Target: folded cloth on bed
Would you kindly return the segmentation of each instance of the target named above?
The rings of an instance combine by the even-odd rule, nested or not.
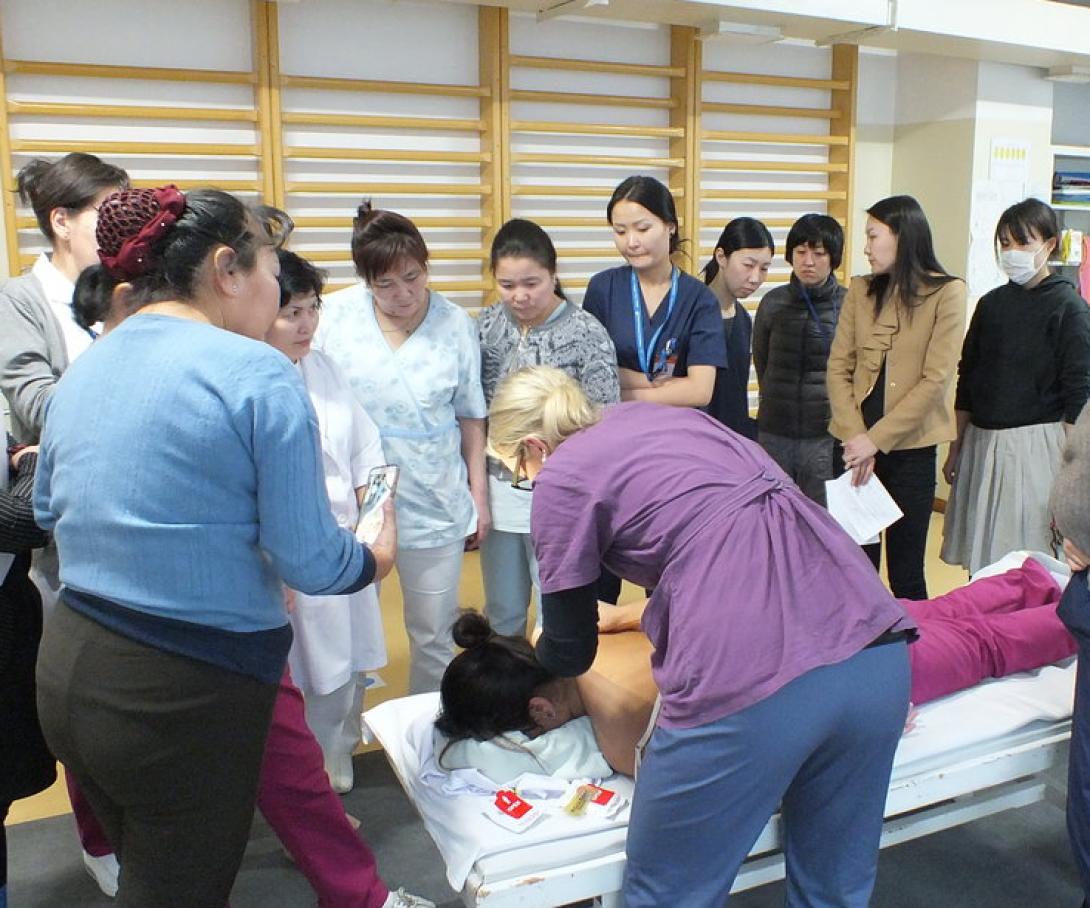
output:
[[[598,748],[590,718],[580,717],[533,738],[516,731],[484,741],[468,739],[451,742],[436,729],[434,733],[433,746],[439,768],[445,770],[476,769],[497,785],[506,785],[524,773],[540,774],[568,780],[605,778],[614,772]]]
[[[461,890],[477,858],[547,842],[571,840],[577,844],[580,837],[606,830],[627,827],[629,803],[613,817],[596,814],[573,816],[557,810],[525,832],[514,834],[486,821],[481,814],[494,803],[494,791],[478,794],[463,793],[453,798],[436,786],[433,738],[433,723],[439,711],[439,693],[427,693],[386,702],[366,711],[364,721],[383,746],[403,788],[418,810],[446,865],[448,882],[456,890]],[[570,785],[565,780],[523,776],[518,783],[520,793],[530,794],[537,782],[555,786],[557,800]],[[630,803],[633,791],[633,781],[627,777],[614,774],[602,783]]]

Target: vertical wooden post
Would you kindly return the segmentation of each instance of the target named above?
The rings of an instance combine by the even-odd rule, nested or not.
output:
[[[672,26],[671,31],[671,66],[684,68],[684,76],[671,78],[671,98],[678,103],[670,112],[670,126],[683,128],[683,135],[670,138],[669,156],[683,160],[683,167],[671,170],[669,185],[679,203],[679,217],[682,223],[682,234],[689,239],[689,256],[678,259],[691,273],[699,269],[700,224],[701,98],[701,47],[694,28]]]
[[[828,214],[841,220],[844,226],[845,240],[841,267],[838,272],[839,281],[846,284],[850,276],[851,248],[854,239],[854,199],[853,188],[855,153],[855,128],[858,75],[858,49],[856,45],[838,44],[833,46],[831,79],[848,82],[848,88],[832,90],[831,108],[840,115],[830,121],[830,134],[846,138],[846,144],[829,146],[829,163],[846,164],[846,171],[842,173],[830,173],[828,181],[829,190],[842,191],[847,195],[843,201],[835,200],[828,202]]]
[[[263,199],[266,203],[281,207],[285,206],[282,123],[281,119],[278,14],[277,3],[262,0],[252,0],[252,33],[254,68],[257,81],[255,88],[255,105],[257,110],[261,152],[260,168]]]
[[[481,212],[489,223],[482,230],[482,249],[488,250],[497,231],[510,216],[511,208],[510,116],[509,103],[510,71],[509,16],[507,8],[480,6],[479,11],[479,84],[489,92],[481,97],[479,107],[483,130],[480,137],[481,150],[490,154],[490,159],[481,165],[481,183],[490,188],[490,193],[482,197]],[[489,279],[488,263],[482,260],[482,280],[487,283]]]
[[[8,276],[18,274],[20,269],[19,241],[15,195],[15,186],[14,173],[7,108],[8,99],[6,90],[5,65],[2,48],[2,33],[0,33],[0,190],[3,196],[3,214]]]

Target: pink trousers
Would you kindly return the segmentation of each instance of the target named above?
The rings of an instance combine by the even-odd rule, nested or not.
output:
[[[330,786],[324,768],[322,752],[305,721],[303,698],[286,668],[280,684],[266,744],[256,804],[318,896],[321,908],[380,908],[389,892],[378,874],[374,855],[347,819],[342,802]],[[114,851],[77,784],[68,775],[67,784],[82,848],[95,857]]]
[[[920,638],[908,648],[911,667],[911,700],[917,705],[974,685],[987,678],[999,677],[1040,667],[1075,654],[1076,644],[1055,613],[1062,592],[1047,570],[1033,559],[1027,559],[1022,566],[996,576],[982,579],[937,598],[918,601],[898,600],[919,626]]]

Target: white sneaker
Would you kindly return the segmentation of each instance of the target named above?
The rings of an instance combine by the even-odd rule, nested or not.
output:
[[[350,792],[354,786],[354,776],[352,754],[334,754],[327,756],[325,767],[331,786],[337,793],[342,794]]]
[[[81,851],[84,866],[87,872],[96,883],[104,895],[111,898],[116,896],[118,889],[119,864],[115,854],[111,853],[100,856],[93,856],[85,851]]]
[[[403,888],[399,888],[396,892],[390,891],[387,898],[381,908],[436,908],[436,904],[433,902],[424,898],[407,893]]]

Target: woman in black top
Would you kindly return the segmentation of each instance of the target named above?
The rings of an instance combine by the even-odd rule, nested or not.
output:
[[[34,522],[31,495],[37,456],[37,447],[18,450],[8,448],[0,467],[0,730],[0,766],[5,767],[0,774],[0,904],[6,904],[6,846],[3,823],[12,802],[39,792],[50,786],[56,778],[55,762],[43,739],[36,708],[35,666],[42,627],[41,599],[28,575],[31,549],[45,544],[47,536]]]
[[[846,289],[839,284],[834,273],[841,263],[844,237],[840,223],[826,214],[805,214],[790,228],[785,245],[785,257],[792,268],[790,282],[765,293],[757,310],[753,328],[753,359],[760,390],[758,441],[807,496],[823,506],[826,502],[825,482],[842,472],[841,460],[828,429],[831,414],[826,385],[827,361]]]
[[[946,513],[941,557],[948,563],[961,565],[972,573],[1010,551],[1019,549],[1050,550],[1051,539],[1048,497],[1060,460],[1066,429],[1075,422],[1090,393],[1090,310],[1071,284],[1050,272],[1047,262],[1060,240],[1056,217],[1050,206],[1030,198],[1004,211],[995,230],[1001,267],[1011,280],[983,296],[977,304],[963,345],[955,403],[958,431],[942,471],[953,489]]]

